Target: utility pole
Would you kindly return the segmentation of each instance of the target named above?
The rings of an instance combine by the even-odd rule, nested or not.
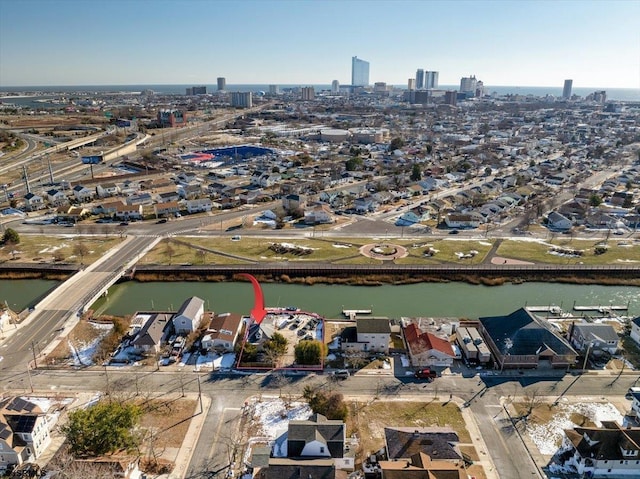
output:
[[[204,413],[203,412],[202,393],[201,388],[201,384],[199,375],[196,371],[197,382],[198,386],[198,395],[200,410],[200,414]]]
[[[32,351],[34,364],[34,368],[37,368],[37,359],[35,351],[35,344],[33,340],[31,341],[32,349],[31,347]]]

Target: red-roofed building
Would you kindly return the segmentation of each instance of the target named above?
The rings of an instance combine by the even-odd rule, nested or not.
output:
[[[432,366],[451,367],[455,358],[455,354],[451,344],[447,339],[443,339],[428,332],[422,332],[415,323],[410,323],[404,330],[405,339],[407,344],[412,365],[415,367],[425,367]]]

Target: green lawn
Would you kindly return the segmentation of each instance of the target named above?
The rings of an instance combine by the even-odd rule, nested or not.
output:
[[[594,252],[594,247],[601,242],[597,240],[576,240],[555,238],[552,242],[543,243],[531,241],[511,240],[504,240],[495,252],[497,256],[528,261],[535,263],[564,264],[575,264],[579,263],[591,265],[620,264],[640,262],[640,245],[630,241],[618,240],[608,240],[609,250],[603,254],[597,256]],[[552,246],[582,250],[584,255],[578,257],[568,257],[549,253]],[[626,242],[630,246],[623,246]]]
[[[51,235],[20,235],[20,244],[0,246],[0,262],[8,261],[25,262],[43,262],[52,263],[56,260],[61,263],[78,263],[91,264],[103,255],[111,248],[123,240],[118,237],[79,236]],[[81,258],[79,252],[81,248],[88,252]]]

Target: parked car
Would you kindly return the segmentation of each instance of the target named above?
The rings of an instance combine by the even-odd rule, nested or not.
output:
[[[155,223],[158,224],[162,224],[167,223],[167,219],[165,218],[161,219],[160,219]]]
[[[415,372],[415,377],[421,379],[433,379],[437,377],[437,373],[434,371],[428,368],[424,368],[419,370]]]
[[[350,377],[350,374],[348,370],[344,369],[339,369],[341,370],[337,370],[330,373],[330,376],[336,379],[346,379]]]

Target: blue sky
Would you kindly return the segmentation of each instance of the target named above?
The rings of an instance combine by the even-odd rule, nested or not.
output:
[[[212,84],[218,76],[225,76],[228,84],[327,84],[336,79],[347,85],[350,81],[351,57],[355,55],[370,62],[370,80],[404,85],[418,68],[440,71],[440,85],[459,84],[460,77],[474,74],[487,85],[561,86],[565,78],[573,78],[575,87],[640,88],[640,0],[606,1],[477,1],[291,0],[287,1],[253,0],[0,0],[0,86],[131,84]]]

